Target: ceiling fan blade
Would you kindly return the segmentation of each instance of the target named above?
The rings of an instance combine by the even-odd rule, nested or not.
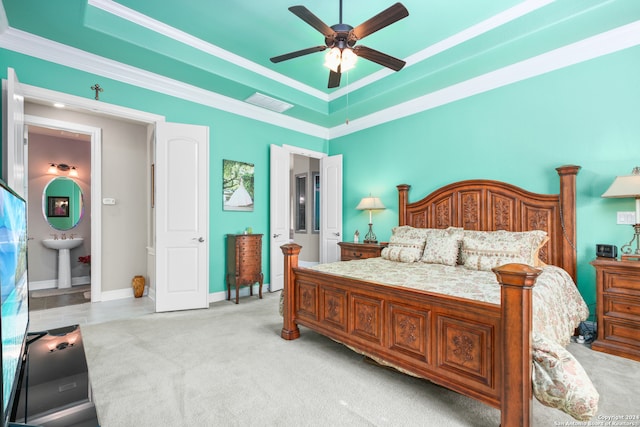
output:
[[[278,56],[270,58],[271,62],[276,63],[291,59],[305,55],[325,50],[328,47],[323,45],[322,46],[318,46],[300,50],[292,52]]]
[[[341,78],[341,73],[338,73],[330,70],[328,85],[328,88],[334,88],[339,87]]]
[[[395,22],[408,16],[409,13],[405,6],[398,2],[366,21],[356,27],[352,30],[352,34],[358,39],[362,39],[367,36]]]
[[[335,31],[317,17],[304,6],[298,5],[300,6],[292,6],[287,9],[321,33],[326,37],[332,37]]]
[[[367,47],[362,45],[359,45],[353,48],[354,53],[358,56],[376,63],[391,69],[395,71],[398,71],[403,68],[406,63],[405,61],[398,59],[376,50]]]

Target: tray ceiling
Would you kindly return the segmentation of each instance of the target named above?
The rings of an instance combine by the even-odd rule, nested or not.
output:
[[[323,65],[324,53],[316,53],[276,64],[269,61],[272,56],[323,44],[323,36],[289,11],[288,7],[301,3],[329,26],[338,23],[339,2],[326,0],[284,1],[153,0],[4,0],[3,4],[10,29],[35,35],[46,43],[54,42],[150,73],[236,100],[242,101],[257,92],[294,105],[282,114],[330,129],[350,120],[378,115],[397,105],[411,106],[412,100],[436,95],[452,88],[473,91],[471,83],[490,75],[499,75],[508,82],[509,69],[521,79],[529,77],[519,66],[531,63],[543,73],[555,67],[536,63],[554,60],[553,52],[634,23],[640,19],[640,3],[636,0],[482,0],[402,0],[410,16],[367,37],[359,43],[407,61],[405,68],[397,73],[360,58],[355,68],[343,76],[340,88],[327,90],[328,71]],[[390,6],[394,1],[343,0],[343,22],[355,26]]]

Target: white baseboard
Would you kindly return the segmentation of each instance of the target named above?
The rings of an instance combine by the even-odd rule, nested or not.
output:
[[[54,289],[58,287],[56,278],[55,280],[33,281],[29,281],[28,285],[29,291],[37,290],[50,289]],[[81,276],[77,277],[72,277],[71,281],[71,285],[74,286],[88,284],[90,283],[90,276]]]
[[[102,291],[100,294],[100,301],[109,301],[130,298],[134,298],[133,289],[132,287],[108,291]],[[29,282],[29,291],[35,290],[52,289],[57,288],[57,280],[47,280],[45,281]],[[207,294],[208,296],[208,302],[212,303],[226,300],[227,290]],[[82,277],[76,277],[72,278],[72,286],[81,285],[90,283],[90,276],[84,276]],[[143,296],[148,296],[150,299],[155,300],[155,289],[151,289],[146,286]],[[250,295],[249,286],[244,286],[239,289],[239,297],[246,297]],[[259,295],[259,284],[253,285],[253,296]],[[263,284],[263,292],[268,292],[269,284]],[[235,290],[232,289],[231,298],[235,300]]]

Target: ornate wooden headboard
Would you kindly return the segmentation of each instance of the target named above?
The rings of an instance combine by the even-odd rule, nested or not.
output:
[[[399,194],[399,225],[408,225],[420,228],[445,228],[453,226],[471,230],[493,231],[498,230],[516,231],[545,230],[550,238],[540,252],[540,259],[545,263],[562,267],[576,280],[576,175],[581,167],[569,165],[556,168],[560,181],[560,194],[543,194],[533,193],[507,183],[490,180],[466,180],[447,185],[433,192],[422,199],[412,203],[408,202],[409,185],[403,184],[397,186]]]

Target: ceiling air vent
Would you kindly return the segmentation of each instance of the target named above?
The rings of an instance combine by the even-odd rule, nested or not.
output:
[[[281,113],[293,107],[293,105],[262,94],[256,92],[245,100],[248,103],[271,110],[277,112]]]

